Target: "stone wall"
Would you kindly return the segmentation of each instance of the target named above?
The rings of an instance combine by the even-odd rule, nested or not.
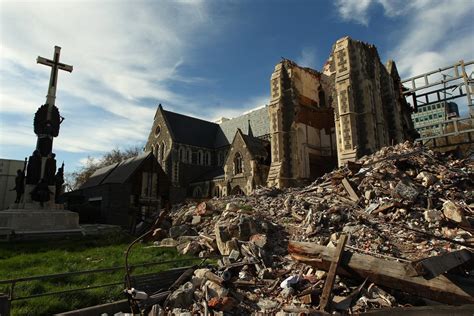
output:
[[[311,162],[310,156],[321,157],[332,157],[335,161],[335,135],[333,110],[330,106],[333,97],[326,90],[327,83],[322,74],[312,69],[300,67],[292,61],[285,60],[277,64],[271,78],[271,100],[269,108],[270,116],[270,122],[272,161],[267,182],[269,186],[273,185],[283,187],[299,184],[309,181],[322,174],[323,167],[317,172],[318,166]]]
[[[406,114],[410,112],[409,108],[401,95],[398,75],[392,61],[388,65],[389,71],[381,62],[375,46],[345,37],[337,41],[329,58],[328,63],[325,67],[324,73],[330,77],[334,78],[335,84],[332,94],[337,102],[334,102],[338,155],[338,162],[340,166],[346,162],[374,152],[379,149],[392,143],[398,143],[408,138],[408,134],[413,125],[408,121],[402,122]],[[393,81],[398,77],[398,82]]]

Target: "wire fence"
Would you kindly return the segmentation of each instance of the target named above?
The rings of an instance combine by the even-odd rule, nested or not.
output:
[[[105,268],[61,273],[35,276],[10,279],[0,280],[0,285],[9,285],[9,291],[8,295],[10,301],[14,301],[30,299],[40,297],[64,294],[93,289],[117,286],[120,285],[124,286],[124,279],[120,281],[95,285],[91,285],[84,287],[80,287],[72,289],[33,294],[24,296],[15,296],[15,286],[21,283],[33,281],[41,281],[66,277],[82,275],[87,275],[97,273],[108,273],[123,270],[125,275],[125,266],[117,266],[115,267]],[[154,266],[187,262],[192,262],[201,261],[201,264],[209,259],[217,259],[217,257],[206,257],[202,258],[187,258],[161,261],[141,263],[141,264],[132,265],[128,268],[130,273],[137,268],[149,267]]]

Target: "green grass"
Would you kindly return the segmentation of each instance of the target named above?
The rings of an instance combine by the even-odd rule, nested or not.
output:
[[[120,266],[124,266],[124,253],[132,238],[125,235],[112,235],[93,238],[79,238],[48,241],[22,241],[0,244],[0,280],[59,273]],[[122,293],[123,285],[118,285],[112,287],[93,289],[83,291],[16,301],[12,301],[12,315],[50,315],[56,313],[113,301],[125,298]],[[114,272],[98,273],[65,277],[36,281],[21,282],[14,286],[14,297],[20,297],[43,293],[84,287],[124,281],[124,269]],[[129,260],[129,264],[134,265],[147,262],[169,260],[181,258],[175,250],[149,247],[151,244],[136,244],[132,250]],[[189,261],[178,263],[151,266],[134,270],[132,274],[138,274],[162,271],[170,268],[193,264]],[[0,292],[9,293],[9,286],[0,285]]]

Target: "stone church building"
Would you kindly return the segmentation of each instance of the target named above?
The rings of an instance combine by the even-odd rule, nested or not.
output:
[[[178,201],[188,197],[201,198],[234,194],[249,194],[257,186],[272,186],[283,187],[306,184],[338,165],[342,165],[391,144],[414,138],[416,134],[411,119],[411,108],[403,96],[399,74],[393,61],[382,65],[375,46],[345,37],[336,42],[322,72],[299,66],[290,60],[284,59],[276,65],[270,81],[270,99],[267,105],[232,119],[223,119],[214,123],[165,110],[160,104],[157,110],[145,149],[153,152],[171,181],[171,200]]]

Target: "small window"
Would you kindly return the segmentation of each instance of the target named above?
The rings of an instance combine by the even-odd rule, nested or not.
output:
[[[192,163],[192,153],[191,149],[188,149],[186,153],[186,160],[188,163]]]
[[[155,136],[158,136],[160,134],[161,130],[161,129],[160,125],[157,125],[155,129]]]
[[[184,162],[186,161],[186,152],[184,148],[185,147],[180,147],[178,152],[179,160],[179,161]]]
[[[166,149],[165,144],[163,141],[160,147],[160,153],[159,151],[160,161],[163,161],[165,152]]]
[[[236,153],[234,157],[234,174],[236,175],[242,173],[242,157],[240,153]]]
[[[201,198],[202,196],[202,191],[200,187],[195,187],[193,191],[193,197],[196,198]]]
[[[210,153],[208,152],[206,152],[204,156],[204,164],[207,166],[211,165],[211,160]]]
[[[200,149],[197,154],[197,164],[202,165],[203,163],[203,153]]]

